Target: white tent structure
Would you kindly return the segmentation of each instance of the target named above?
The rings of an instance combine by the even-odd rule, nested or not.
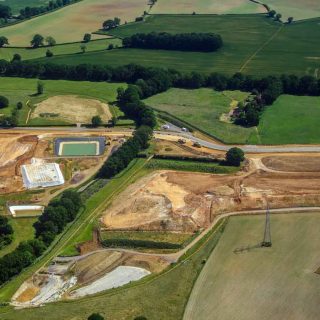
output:
[[[64,184],[65,181],[59,166],[57,163],[33,163],[35,164],[22,165],[21,168],[23,181],[25,187],[29,189],[34,188],[46,187],[50,187]]]

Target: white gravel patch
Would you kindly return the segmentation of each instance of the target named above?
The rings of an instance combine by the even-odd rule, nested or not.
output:
[[[120,266],[115,269],[101,278],[86,286],[78,289],[72,292],[71,294],[73,298],[94,294],[106,290],[113,288],[119,287],[131,282],[132,281],[136,281],[150,274],[148,270],[142,268],[127,266]]]

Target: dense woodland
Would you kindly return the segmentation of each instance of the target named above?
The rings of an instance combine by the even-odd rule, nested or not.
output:
[[[170,34],[165,32],[159,33],[154,32],[146,34],[142,33],[138,33],[131,36],[123,39],[123,46],[131,48],[154,49],[172,50],[187,51],[191,51],[210,52],[215,51],[222,47],[223,41],[220,35],[212,33],[194,33],[174,34]]]

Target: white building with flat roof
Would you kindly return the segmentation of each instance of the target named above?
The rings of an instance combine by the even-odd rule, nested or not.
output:
[[[22,165],[21,168],[23,181],[26,188],[31,189],[31,188],[50,187],[64,184],[65,181],[59,166],[57,163],[32,163],[34,164]]]

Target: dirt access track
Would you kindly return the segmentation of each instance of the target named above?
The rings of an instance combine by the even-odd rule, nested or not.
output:
[[[35,109],[31,116],[32,119],[37,118],[42,118],[46,114],[54,114],[54,117],[46,117],[46,119],[59,120],[71,123],[81,123],[90,124],[93,116],[99,115],[104,123],[107,123],[112,117],[112,115],[107,104],[102,102],[98,100],[82,98],[72,95],[64,95],[62,96],[57,96],[51,97],[37,104]]]
[[[285,208],[305,206],[316,206],[320,204],[320,172],[279,172],[260,169],[252,160],[249,172],[243,172],[233,175],[215,175],[185,172],[159,171],[151,174],[132,185],[120,195],[110,208],[106,210],[101,220],[103,227],[112,230],[161,230],[191,232],[208,227],[216,215],[232,211],[266,209],[266,197],[271,208]]]

